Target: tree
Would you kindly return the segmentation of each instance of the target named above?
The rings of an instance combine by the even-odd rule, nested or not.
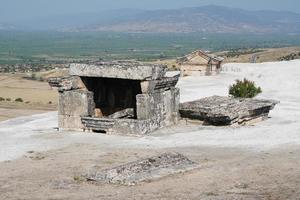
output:
[[[23,102],[23,99],[21,98],[17,98],[16,97],[15,102]]]
[[[236,80],[236,83],[230,86],[229,90],[229,94],[236,98],[252,98],[258,95],[258,94],[262,93],[262,91],[260,87],[257,87],[253,81],[250,81],[245,78],[242,82],[241,80]]]

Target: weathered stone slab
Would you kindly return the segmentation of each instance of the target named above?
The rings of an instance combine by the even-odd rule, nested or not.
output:
[[[169,124],[164,124],[167,126],[171,125],[175,125],[179,122],[180,118],[179,110],[180,104],[180,92],[179,88],[174,88],[170,90],[171,92],[171,100],[169,105],[170,107],[170,115],[169,113],[170,120],[168,120]]]
[[[83,116],[82,118],[81,116],[81,121],[84,126],[85,131],[86,130],[99,131],[107,132],[105,133],[109,134],[111,133],[114,126],[116,122],[116,120],[115,119],[105,118],[86,117]]]
[[[252,120],[259,119],[266,119],[269,113],[279,102],[271,100],[247,99],[229,97],[213,96],[194,101],[180,104],[180,110],[181,117],[186,118],[200,120],[206,123],[214,125],[221,125],[244,124]]]
[[[134,113],[134,109],[132,108],[127,108],[129,109],[125,109],[120,111],[108,116],[108,118],[116,119],[127,118],[133,118],[135,114]]]
[[[179,78],[179,76],[175,76],[177,77],[166,77],[160,80],[144,81],[141,82],[141,85],[142,93],[153,93],[157,90],[163,89],[166,90],[170,89],[175,87],[178,82]]]
[[[80,89],[84,89],[85,87],[85,86],[80,77],[76,76],[71,76],[67,77],[49,78],[48,81],[49,85],[52,87],[58,88],[59,93],[60,92],[74,90]]]
[[[126,185],[135,185],[141,182],[151,181],[165,177],[170,175],[184,172],[195,169],[199,167],[196,163],[192,161],[183,155],[178,153],[166,153],[161,155],[148,158],[140,160],[116,167],[99,172],[94,169],[86,175],[86,179],[89,181],[101,182],[108,183]]]
[[[136,96],[137,115],[137,119],[142,120],[148,119],[152,118],[155,114],[154,105],[155,107],[155,101],[153,95],[147,94],[140,94]],[[158,104],[160,103],[159,101]]]
[[[79,116],[61,115],[59,115],[58,118],[58,126],[60,130],[71,131],[82,131],[84,128],[84,126],[81,121],[81,117]]]
[[[74,90],[70,91],[66,91],[62,93],[60,93],[59,98],[59,115],[63,115],[76,116],[81,117],[79,116],[84,116],[88,115],[92,116],[94,113],[95,108],[95,104],[93,98],[93,92],[86,91],[82,90]]]
[[[159,122],[155,119],[142,120],[130,119],[113,119],[104,117],[102,118],[86,117],[82,117],[81,120],[85,130],[97,131],[107,133],[105,134],[124,135],[144,135],[156,130],[161,126],[159,126]]]
[[[49,87],[56,88],[60,87],[60,82],[61,84],[62,77],[52,77],[54,78],[50,78],[47,80],[49,85],[51,86]]]
[[[160,123],[156,118],[152,118],[150,119],[145,120],[127,119],[122,119],[116,120],[112,134],[121,135],[135,135],[140,136],[148,134],[158,129],[159,128],[161,128]]]
[[[58,121],[59,119],[59,128],[62,130],[82,130],[84,127],[82,123],[81,122],[81,116],[84,115],[93,115],[94,113],[95,105],[93,99],[93,93],[88,91],[80,90],[72,90],[70,91],[66,91],[59,94],[59,110],[58,112],[59,116]]]
[[[170,126],[168,125],[176,124],[178,120],[179,116],[178,112],[179,108],[179,90],[178,88],[174,88],[166,91],[158,91],[154,93],[146,94],[141,94],[137,95],[136,100],[137,98],[137,119],[143,120],[151,118],[155,118],[159,123],[161,127]]]
[[[115,78],[119,79],[140,80],[152,80],[159,79],[165,76],[167,69],[165,65],[144,64],[132,62],[100,62],[96,64],[70,64],[70,75],[89,77],[94,77]]]

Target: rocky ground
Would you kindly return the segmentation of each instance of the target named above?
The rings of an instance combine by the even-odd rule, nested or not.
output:
[[[300,195],[299,187],[300,181],[300,149],[296,145],[274,150],[249,152],[242,149],[228,148],[176,148],[155,150],[130,148],[126,149],[104,148],[100,145],[75,144],[64,148],[41,153],[37,152],[27,152],[25,156],[17,160],[0,163],[0,199],[84,199],[297,199]],[[124,186],[104,184],[95,184],[82,181],[80,175],[96,165],[100,170],[145,157],[154,155],[167,151],[174,151],[182,153],[200,164],[200,168],[183,174],[174,175],[156,181],[144,183],[134,186]]]

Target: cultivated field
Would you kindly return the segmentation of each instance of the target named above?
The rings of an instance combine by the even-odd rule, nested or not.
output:
[[[244,34],[224,34],[186,33],[113,33],[107,33],[91,32],[87,33],[37,32],[0,32],[0,64],[34,63],[34,64],[57,63],[71,62],[83,60],[93,60],[130,59],[136,59],[142,61],[152,61],[160,59],[173,59],[184,55],[198,49],[208,50],[214,52],[229,50],[257,48],[270,48],[300,46],[300,39],[299,35],[280,35],[276,34],[272,35]]]

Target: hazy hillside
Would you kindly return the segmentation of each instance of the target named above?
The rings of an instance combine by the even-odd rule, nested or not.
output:
[[[141,10],[127,9],[123,9],[119,10],[111,10],[99,12],[93,13],[95,12],[89,13],[81,13],[69,15],[61,15],[50,17],[38,18],[31,20],[26,20],[13,23],[20,29],[23,30],[46,30],[57,31],[72,30],[76,31],[85,27],[91,27],[96,24],[107,25],[112,24],[123,19],[127,16],[133,16],[138,14],[142,12]]]
[[[111,10],[92,13],[81,13],[70,15],[66,15],[54,16],[46,18],[36,18],[31,20],[27,20],[14,22],[9,26],[0,23],[0,30],[11,30],[11,28],[22,30],[49,30],[73,32],[94,31],[134,32],[148,32],[161,33],[165,32],[182,33],[200,32],[205,33],[276,33],[300,34],[300,14],[290,12],[268,11],[250,11],[241,9],[218,6],[210,5],[212,6],[163,10],[143,10],[129,9]]]
[[[14,30],[16,27],[12,25],[3,23],[0,23],[0,31],[3,30]]]
[[[159,10],[128,13],[105,23],[99,23],[94,25],[64,29],[71,31],[105,31],[128,32],[204,32],[208,33],[212,32],[225,33],[241,33],[245,32],[266,33],[300,33],[300,14],[289,12],[267,11],[250,11],[239,9],[217,6],[203,6],[205,7],[189,8],[185,8],[174,10]]]

